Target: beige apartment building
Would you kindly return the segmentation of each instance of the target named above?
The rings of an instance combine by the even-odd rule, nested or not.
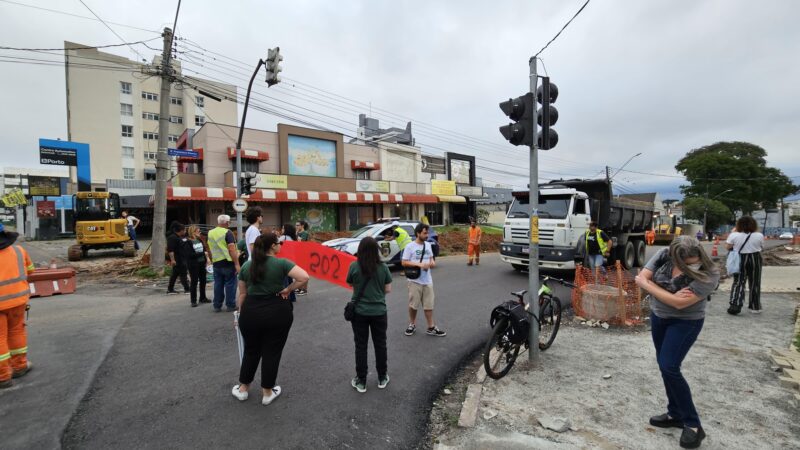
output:
[[[107,179],[130,180],[142,180],[155,179],[155,162],[158,142],[161,79],[147,73],[160,64],[160,55],[149,65],[70,42],[65,42],[65,62],[68,140],[90,144],[92,184],[93,189],[105,189]],[[233,125],[237,124],[237,103],[226,100],[219,102],[206,97],[191,86],[173,83],[170,95],[170,110],[169,148],[177,147],[178,139],[187,128],[200,128],[207,121]],[[236,92],[235,86],[204,80],[196,80],[204,89],[213,92]],[[180,63],[176,61],[173,65],[177,76],[181,75]]]

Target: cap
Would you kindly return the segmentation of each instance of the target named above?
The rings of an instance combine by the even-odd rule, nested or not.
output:
[[[400,225],[399,221],[393,221],[391,225],[394,226],[398,226]]]

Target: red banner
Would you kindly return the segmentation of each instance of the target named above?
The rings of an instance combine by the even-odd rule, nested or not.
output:
[[[54,218],[56,215],[55,201],[36,201],[37,216],[40,218]]]
[[[278,256],[290,260],[308,272],[310,276],[341,286],[347,289],[353,289],[346,281],[350,265],[358,259],[347,253],[313,242],[284,241]]]

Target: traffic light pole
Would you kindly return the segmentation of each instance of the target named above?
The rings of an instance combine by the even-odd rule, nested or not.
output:
[[[242,197],[241,152],[243,136],[251,92],[253,83],[258,72],[265,62],[260,58],[258,64],[249,82],[248,88],[245,101],[242,115],[242,119],[235,151],[236,153],[236,175],[235,173],[237,199]],[[243,217],[242,212],[237,212],[237,239],[241,239],[243,237],[242,232],[242,223]]]
[[[537,121],[536,100],[537,82],[538,84],[536,58],[532,57],[529,62],[530,68],[530,92],[534,95],[532,121],[533,138],[530,150],[530,174],[529,193],[530,217],[529,260],[529,312],[533,317],[529,332],[529,361],[534,365],[539,363],[539,333],[538,318],[540,313],[538,300],[539,282],[539,237],[538,214],[538,169],[537,138],[538,130]]]

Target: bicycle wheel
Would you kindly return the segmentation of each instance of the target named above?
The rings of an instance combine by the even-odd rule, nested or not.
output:
[[[484,367],[487,374],[490,378],[499,379],[506,375],[512,367],[519,353],[521,344],[512,344],[508,338],[508,332],[509,324],[507,318],[502,318],[496,324],[492,331],[492,333],[484,348]]]
[[[557,334],[560,324],[562,313],[562,307],[559,299],[549,296],[542,296],[540,299],[540,317],[539,322],[540,326],[539,333],[539,349],[543,351],[548,349],[552,344]]]

